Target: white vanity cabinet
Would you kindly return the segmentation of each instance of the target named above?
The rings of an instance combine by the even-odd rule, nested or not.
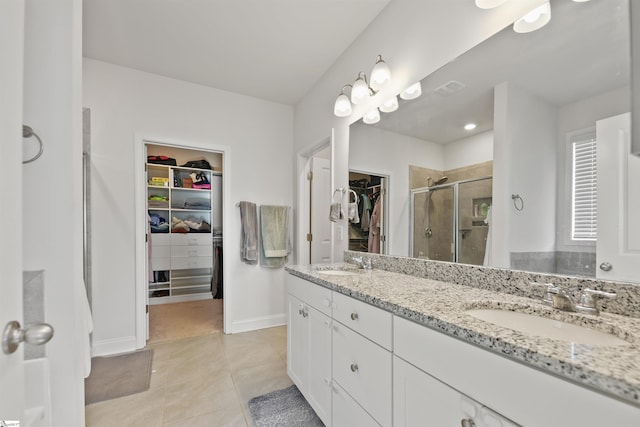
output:
[[[331,359],[332,337],[331,333],[332,321],[330,316],[331,312],[331,291],[289,274],[287,278],[288,300],[288,311],[287,370],[288,374],[317,414],[327,427],[331,427],[331,402],[332,398],[331,377]]]
[[[444,411],[452,413],[453,425],[461,425],[460,410],[455,403],[456,398],[448,388],[479,402],[480,414],[473,422],[478,427],[522,425],[529,426],[562,427],[577,426],[584,427],[623,426],[628,427],[640,425],[640,409],[570,382],[537,370],[403,318],[394,317],[394,365],[400,358],[411,364],[412,373],[407,374],[400,371],[401,377],[394,377],[394,417],[397,425],[411,425],[408,421],[403,424],[402,411],[407,412],[412,420],[422,415],[430,419],[430,415],[405,408],[414,408],[426,395],[419,397],[427,388],[426,383],[416,379],[402,380],[402,375],[416,375],[421,372],[438,381],[442,387],[432,394],[432,398],[445,400],[434,413]],[[495,419],[501,420],[502,424],[496,424]],[[426,399],[423,404],[428,405]]]
[[[518,425],[489,409],[396,356],[394,356],[393,383],[394,406],[393,411],[394,416],[393,425],[397,427],[411,427],[423,425],[444,426],[490,427],[518,427]]]

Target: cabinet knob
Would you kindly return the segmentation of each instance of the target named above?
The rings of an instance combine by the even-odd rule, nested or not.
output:
[[[357,364],[355,363],[354,363],[350,365],[350,368],[352,372],[357,372],[359,368]]]
[[[331,306],[331,303],[329,299],[325,298],[323,300],[323,305],[328,308]]]
[[[475,422],[472,420],[474,419],[462,419],[461,422],[461,427],[475,427]]]
[[[352,312],[350,316],[353,321],[357,320],[359,316],[358,315],[356,312]]]
[[[612,270],[613,267],[611,263],[607,262],[604,262],[600,264],[599,268],[602,270],[607,272]]]

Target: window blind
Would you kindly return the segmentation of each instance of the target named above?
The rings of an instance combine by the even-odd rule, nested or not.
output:
[[[583,138],[572,142],[573,160],[572,207],[572,240],[596,241],[597,235],[597,190],[596,139],[593,137]]]

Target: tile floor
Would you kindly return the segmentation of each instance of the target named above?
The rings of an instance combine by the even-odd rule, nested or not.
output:
[[[202,426],[219,427],[254,426],[247,406],[249,398],[292,385],[286,373],[286,326],[230,335],[218,333],[151,344],[147,347],[154,349],[153,368],[150,389],[146,392],[85,406],[86,427],[118,426],[171,427],[183,426],[196,427]]]

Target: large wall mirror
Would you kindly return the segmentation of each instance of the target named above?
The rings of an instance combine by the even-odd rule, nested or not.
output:
[[[390,175],[387,242],[389,254],[548,273],[595,277],[599,266],[596,256],[601,236],[594,227],[598,206],[587,212],[582,208],[580,191],[588,182],[581,167],[593,157],[597,125],[601,120],[631,112],[631,80],[629,0],[594,0],[582,2],[551,0],[551,22],[539,30],[524,34],[516,33],[510,26],[422,80],[422,96],[410,101],[401,101],[398,111],[382,115],[380,122],[371,126],[358,121],[350,129],[349,169],[384,171]],[[604,192],[602,185],[593,185],[591,191]],[[598,229],[605,217],[599,215]]]

